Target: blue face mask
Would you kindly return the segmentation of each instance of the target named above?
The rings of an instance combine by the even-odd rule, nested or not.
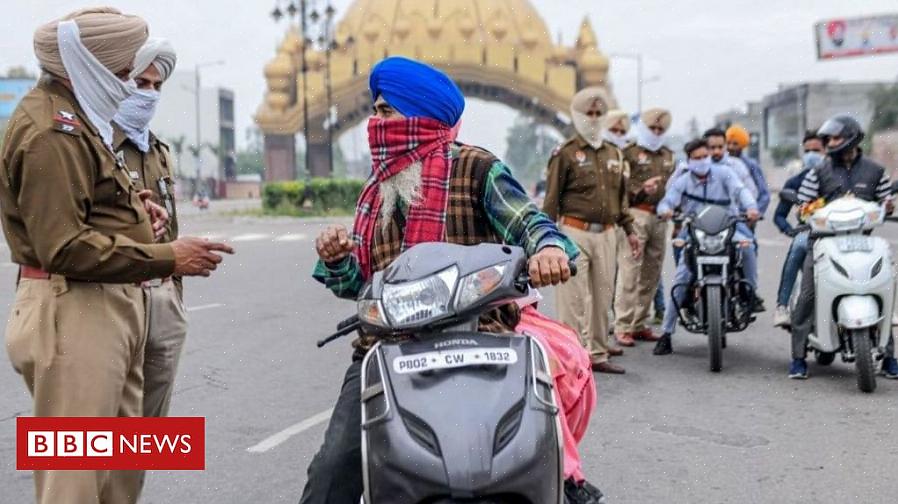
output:
[[[690,172],[694,175],[699,177],[703,177],[707,176],[711,168],[712,163],[710,157],[706,157],[701,159],[696,160],[692,159],[688,160],[687,166]]]
[[[802,157],[803,167],[812,169],[818,166],[824,162],[825,156],[818,152],[813,151],[809,151],[804,153]]]

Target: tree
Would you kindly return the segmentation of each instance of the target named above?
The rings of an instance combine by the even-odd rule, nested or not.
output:
[[[873,117],[869,129],[871,138],[873,133],[898,128],[898,82],[890,86],[881,86],[872,92],[870,96],[873,110]]]
[[[184,135],[182,135],[176,138],[169,138],[168,142],[174,152],[177,166],[176,165],[175,175],[179,177],[182,176],[182,157],[184,150],[184,146],[186,139]]]
[[[264,161],[262,153],[257,151],[248,150],[246,151],[239,151],[236,155],[236,171],[238,175],[256,174],[260,175],[264,175],[265,169]]]
[[[556,138],[548,132],[546,127],[539,125],[532,117],[520,114],[515,119],[506,136],[507,146],[505,156],[505,161],[518,179],[526,187],[530,187],[543,178],[551,152],[558,142]]]
[[[13,66],[8,69],[6,77],[8,78],[36,80],[36,76],[29,71],[26,67],[22,66]]]

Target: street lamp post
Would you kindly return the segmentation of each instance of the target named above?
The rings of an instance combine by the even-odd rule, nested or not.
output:
[[[659,76],[654,76],[648,79],[643,79],[643,57],[642,53],[612,53],[611,57],[630,59],[636,61],[637,69],[637,114],[641,114],[642,110],[643,85],[648,83],[655,82],[661,79]]]
[[[198,63],[195,66],[195,85],[194,89],[195,101],[196,127],[196,148],[194,153],[195,157],[196,173],[196,177],[194,185],[194,193],[196,193],[201,178],[202,152],[201,125],[201,88],[200,69],[204,67],[223,65],[225,61],[217,60],[217,61]]]

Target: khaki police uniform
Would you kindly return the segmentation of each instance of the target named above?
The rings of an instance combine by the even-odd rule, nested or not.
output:
[[[143,359],[146,336],[145,294],[140,282],[172,275],[175,265],[173,249],[169,244],[155,244],[151,223],[123,162],[107,147],[80,107],[71,91],[59,81],[44,79],[21,101],[10,121],[0,159],[0,217],[13,262],[20,264],[20,277],[6,331],[6,345],[13,367],[22,375],[34,401],[34,416],[138,416],[142,415]],[[41,503],[65,504],[120,503],[136,502],[140,489],[116,471],[35,471],[36,499]]]
[[[647,328],[654,296],[661,278],[668,230],[668,224],[656,215],[656,206],[664,196],[666,185],[674,170],[674,153],[664,146],[655,153],[634,144],[629,144],[622,150],[630,172],[628,184],[629,207],[633,220],[633,228],[644,252],[638,259],[634,259],[626,243],[619,247],[619,265],[614,309],[615,315],[615,329],[617,333],[636,333]],[[642,190],[644,182],[655,177],[660,177],[657,191],[650,196]]]
[[[182,294],[181,279],[177,277],[167,277],[146,283],[148,302],[148,329],[143,371],[144,377],[143,415],[149,417],[167,416],[179,360],[187,334],[187,321]],[[149,142],[150,148],[145,154],[116,126],[113,144],[115,151],[123,154],[133,184],[140,190],[147,189],[153,192],[151,200],[168,210],[169,220],[162,242],[169,242],[177,239],[178,228],[171,163],[168,146],[151,133]]]
[[[628,234],[632,233],[632,221],[628,209],[627,184],[627,166],[621,150],[605,141],[597,150],[578,134],[557,148],[549,161],[544,211],[560,224],[561,230],[577,243],[582,253],[577,260],[578,274],[569,281],[555,288],[559,319],[577,330],[594,363],[608,361],[608,312],[612,305],[617,249],[616,226],[621,227]]]

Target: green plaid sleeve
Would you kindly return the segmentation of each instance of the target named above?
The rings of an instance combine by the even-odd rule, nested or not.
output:
[[[513,176],[509,168],[497,160],[492,166],[487,177],[487,183],[484,189],[484,207],[492,226],[507,244],[523,247],[529,257],[546,247],[555,246],[563,249],[572,261],[581,253],[574,242],[561,232],[553,221],[534,204],[518,181]]]
[[[319,259],[316,264],[313,274],[313,278],[323,284],[337,296],[341,298],[350,299],[355,299],[358,295],[364,285],[364,280],[361,273],[361,270],[354,256],[349,256],[335,265],[328,266],[324,261]]]

